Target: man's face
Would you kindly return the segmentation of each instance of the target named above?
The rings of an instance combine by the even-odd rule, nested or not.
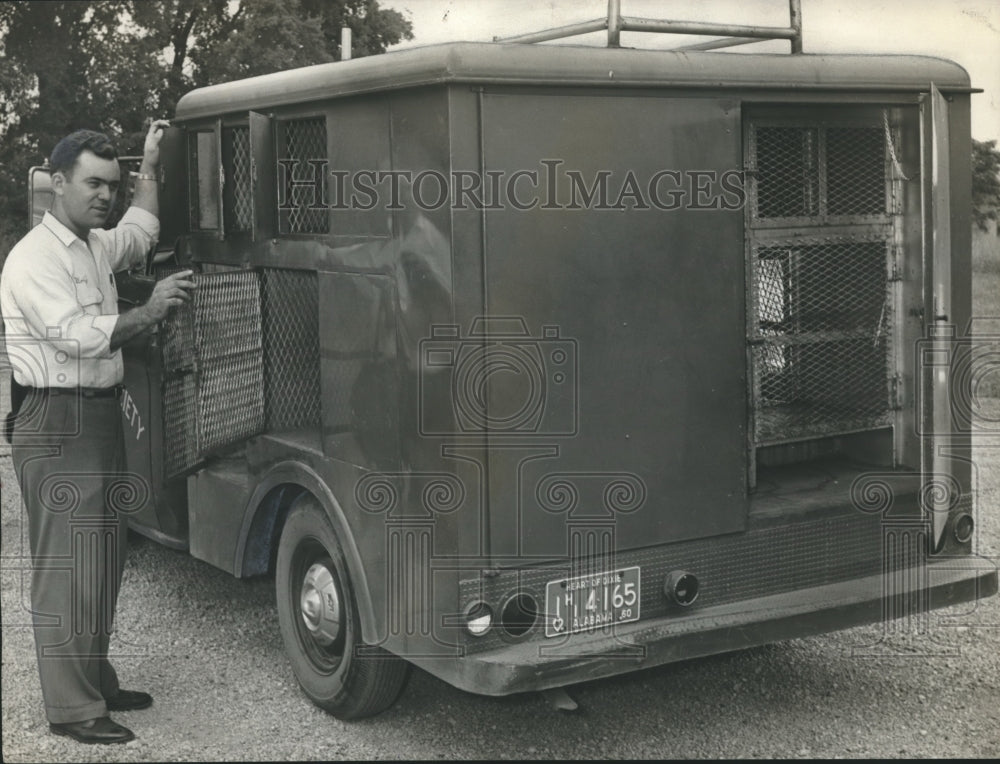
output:
[[[53,189],[59,198],[67,218],[78,229],[90,229],[102,227],[111,211],[120,180],[120,170],[117,160],[100,158],[88,149],[79,155],[73,169],[67,174],[57,173],[53,180]],[[62,175],[61,183],[57,178]]]

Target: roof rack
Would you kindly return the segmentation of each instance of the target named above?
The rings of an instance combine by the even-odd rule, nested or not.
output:
[[[621,0],[609,0],[607,17],[537,32],[504,38],[494,38],[494,42],[535,43],[607,30],[608,47],[620,47],[620,32],[625,31],[703,35],[723,35],[722,39],[713,40],[683,46],[673,49],[682,51],[697,50],[710,50],[747,44],[764,40],[785,39],[790,41],[792,54],[802,52],[801,0],[789,0],[790,27],[772,27],[648,19],[621,15]]]

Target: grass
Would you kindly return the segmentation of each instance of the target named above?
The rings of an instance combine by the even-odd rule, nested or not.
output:
[[[974,315],[981,316],[1000,317],[1000,236],[990,231],[974,230],[972,248],[973,294]]]
[[[992,231],[985,232],[973,230],[972,263],[973,316],[978,319],[992,318],[997,320],[989,322],[991,331],[995,331],[1000,322],[1000,237]],[[989,397],[1000,398],[1000,367],[989,370],[981,369],[974,375],[979,381],[976,392],[979,397]],[[996,364],[996,353],[984,353],[983,363]]]

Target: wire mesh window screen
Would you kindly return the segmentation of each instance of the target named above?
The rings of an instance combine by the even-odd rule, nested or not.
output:
[[[819,214],[819,187],[818,130],[814,128],[771,126],[757,128],[756,135],[757,197],[757,216],[767,218],[813,216]]]
[[[223,129],[223,140],[226,181],[224,193],[227,229],[235,231],[249,231],[252,225],[251,164],[250,133],[246,125]]]
[[[329,233],[329,212],[324,203],[326,196],[326,178],[325,165],[310,164],[310,162],[325,161],[327,157],[327,131],[325,117],[292,120],[281,123],[280,158],[291,161],[285,171],[283,195],[285,209],[279,208],[279,233]]]
[[[320,417],[320,363],[317,277],[315,272],[265,268],[262,284],[262,306],[264,381],[266,397],[266,418],[269,429],[294,428],[319,425]]]
[[[259,276],[252,270],[195,275],[196,287],[193,302],[172,312],[161,328],[164,371],[164,459],[167,475],[175,476],[192,467],[212,452],[262,432],[264,424],[263,375]]]
[[[167,476],[172,477],[180,474],[198,461],[197,436],[195,424],[197,413],[197,394],[195,377],[192,371],[166,377],[163,386],[164,453],[164,471]]]
[[[757,244],[753,247],[752,322],[753,397],[755,436],[757,444],[868,429],[889,423],[890,334],[891,320],[887,273],[887,240],[843,239],[798,240],[781,244]]]
[[[233,273],[203,274],[194,293],[194,327],[199,376],[198,393],[198,444],[202,454],[248,437],[263,430],[263,392],[259,277],[254,271]]]
[[[179,372],[194,371],[196,360],[194,338],[194,323],[193,308],[190,303],[184,303],[171,311],[159,327],[159,336],[163,368],[169,372]],[[179,267],[157,265],[154,269],[154,274],[158,280],[183,269]]]
[[[886,191],[887,175],[885,135],[882,127],[832,127],[826,130],[827,210],[829,215],[878,215],[886,213]]]
[[[888,172],[885,132],[882,126],[811,125],[807,126],[754,125],[751,132],[750,161],[755,170],[751,178],[754,188],[752,214],[757,219],[792,219],[806,224],[823,222],[827,218],[867,218],[884,216],[890,212],[891,180]]]

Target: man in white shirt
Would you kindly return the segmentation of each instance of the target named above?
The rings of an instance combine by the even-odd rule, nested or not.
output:
[[[15,382],[29,389],[14,424],[13,459],[27,512],[33,567],[31,599],[37,655],[46,714],[52,731],[86,743],[118,743],[134,739],[132,731],[108,718],[108,712],[149,707],[153,699],[146,693],[121,689],[107,655],[118,589],[125,560],[127,536],[125,517],[114,500],[135,476],[124,475],[124,450],[119,395],[123,378],[122,344],[160,322],[171,308],[191,298],[190,270],[159,280],[146,303],[119,315],[113,272],[141,264],[159,234],[156,170],[165,120],[151,123],[131,205],[116,228],[103,231],[120,182],[120,169],[114,148],[103,134],[80,130],[58,142],[50,158],[54,199],[51,212],[11,250],[0,278],[0,305]]]

